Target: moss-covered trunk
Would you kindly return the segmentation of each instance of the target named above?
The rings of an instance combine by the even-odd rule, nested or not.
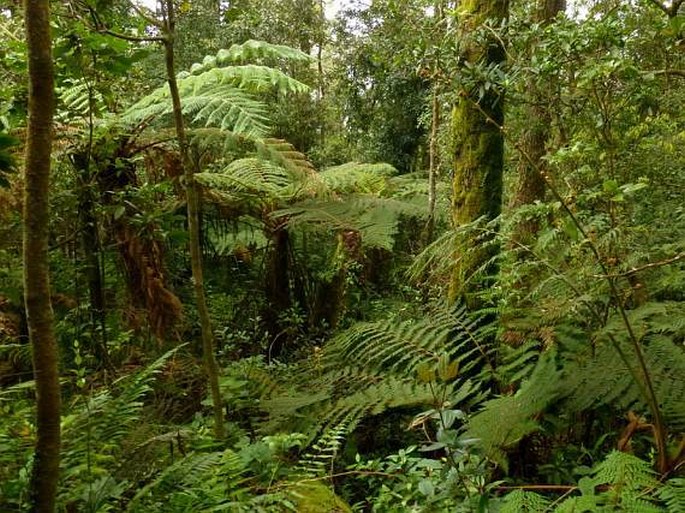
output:
[[[53,129],[54,95],[54,77],[51,47],[49,1],[45,0],[25,0],[25,9],[29,78],[29,96],[25,170],[23,262],[24,266],[24,288],[29,335],[32,348],[37,410],[36,444],[30,483],[30,512],[54,513],[60,461],[60,418],[61,404],[58,369],[58,349],[55,337],[50,294],[48,253],[49,219],[49,183]]]
[[[499,84],[480,83],[467,85],[459,93],[459,100],[452,111],[452,129],[454,164],[452,210],[452,218],[456,229],[480,218],[493,219],[501,213],[504,139],[501,128],[504,122],[503,95]],[[462,60],[472,66],[492,67],[504,65],[505,51],[502,37],[493,30],[481,30],[486,23],[496,27],[508,16],[508,0],[468,0],[460,4],[460,35],[463,49]],[[494,250],[490,244],[487,250],[483,249],[483,238],[469,235],[460,237],[457,250],[457,260],[450,285],[449,298],[453,301],[462,296],[468,299],[472,297],[473,287],[467,285],[475,274],[492,256]],[[485,271],[486,275],[494,276],[495,270],[491,268]]]

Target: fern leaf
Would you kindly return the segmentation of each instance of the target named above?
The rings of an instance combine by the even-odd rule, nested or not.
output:
[[[216,56],[206,56],[202,63],[193,64],[190,70],[191,74],[199,74],[210,69],[231,65],[243,62],[254,62],[266,60],[272,62],[286,61],[307,63],[311,62],[312,58],[303,52],[294,48],[282,45],[277,45],[262,41],[253,40],[249,40],[241,44],[235,44],[227,49],[223,49],[218,52]]]

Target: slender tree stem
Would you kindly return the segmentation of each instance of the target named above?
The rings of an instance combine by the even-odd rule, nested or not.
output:
[[[164,45],[167,76],[173,108],[173,114],[185,180],[186,191],[189,240],[192,275],[198,313],[200,320],[204,363],[212,399],[215,425],[214,427],[217,438],[224,438],[224,421],[221,396],[218,379],[219,371],[214,354],[214,339],[205,294],[199,228],[199,199],[197,187],[194,178],[193,164],[190,160],[179,92],[176,78],[174,56],[175,18],[173,0],[165,0],[163,5],[166,15]]]
[[[666,444],[667,438],[667,432],[662,413],[649,370],[642,349],[633,329],[621,300],[614,278],[610,275],[597,246],[587,233],[584,227],[565,201],[548,176],[517,141],[509,138],[511,143],[540,175],[555,199],[559,203],[590,249],[597,263],[602,271],[602,275],[609,287],[610,294],[614,301],[617,310],[626,329],[630,343],[636,358],[642,379],[636,374],[619,344],[610,334],[609,339],[642,391],[644,398],[652,413],[658,461],[657,465],[660,472],[665,474],[669,469],[669,461]],[[499,128],[505,138],[508,134],[504,126],[488,115],[475,101],[476,106],[491,123]]]
[[[51,46],[49,0],[25,0],[25,18],[28,50],[29,90],[28,122],[25,163],[24,222],[23,260],[24,264],[24,289],[29,335],[31,343],[36,390],[37,426],[36,444],[30,484],[30,511],[38,513],[54,513],[60,461],[60,419],[61,403],[58,370],[58,349],[54,331],[54,317],[50,300],[48,249],[49,223],[49,186],[53,132],[54,92],[54,76]]]

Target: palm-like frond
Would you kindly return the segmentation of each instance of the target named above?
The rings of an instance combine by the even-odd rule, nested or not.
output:
[[[205,57],[202,63],[197,63],[192,66],[190,70],[191,74],[200,74],[207,70],[219,67],[223,67],[243,62],[259,62],[263,61],[276,62],[294,62],[309,63],[312,59],[310,56],[299,50],[288,46],[273,44],[263,41],[249,40],[241,44],[235,44],[227,49],[223,49],[218,52],[216,56],[209,56]]]
[[[369,247],[375,247],[391,250],[397,233],[399,220],[401,215],[419,215],[425,213],[425,209],[418,208],[412,205],[393,199],[359,195],[349,195],[343,200],[319,200],[313,199],[300,202],[290,207],[278,210],[272,214],[276,217],[287,217],[289,225],[293,227],[303,225],[310,227],[318,227],[325,230],[358,232],[361,236],[362,245]]]
[[[267,45],[263,47],[256,43],[243,48],[219,52],[221,56],[207,58],[203,64],[194,66],[190,73],[186,72],[178,74],[178,84],[183,113],[192,116],[193,123],[201,123],[205,126],[212,126],[251,138],[263,137],[268,131],[268,110],[266,104],[257,98],[257,94],[267,91],[276,91],[280,93],[304,93],[309,90],[308,86],[294,79],[277,69],[262,65],[250,64],[232,65],[240,55],[247,56],[252,50],[255,54],[261,51],[278,55],[279,48]],[[137,102],[126,111],[121,118],[124,123],[137,124],[145,120],[172,113],[169,87],[162,86]],[[287,58],[290,53],[283,51],[283,58]],[[297,51],[292,50],[293,56],[297,57]]]
[[[490,329],[481,321],[470,317],[463,308],[436,311],[431,317],[416,321],[399,323],[391,321],[361,324],[342,333],[329,342],[312,366],[300,369],[297,375],[312,375],[308,383],[293,383],[286,388],[287,392],[276,390],[259,403],[271,415],[271,426],[308,424],[307,428],[323,433],[340,425],[348,426],[348,432],[362,419],[393,408],[413,406],[419,407],[434,406],[445,399],[453,405],[479,400],[483,392],[469,379],[460,377],[462,371],[465,376],[474,376],[488,366],[494,348],[483,342],[483,331]],[[440,380],[440,398],[436,397],[436,382]]]
[[[389,164],[382,163],[372,164],[354,162],[350,162],[341,165],[325,169],[321,173],[321,178],[332,191],[339,193],[369,193],[379,195],[387,188],[388,178],[397,174],[397,170]]]

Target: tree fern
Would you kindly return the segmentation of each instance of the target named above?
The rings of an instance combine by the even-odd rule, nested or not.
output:
[[[479,401],[484,392],[467,377],[477,375],[488,366],[494,348],[480,342],[483,323],[468,316],[464,308],[453,310],[437,310],[432,316],[413,322],[386,321],[355,326],[328,342],[320,355],[300,368],[295,374],[298,378],[286,388],[287,393],[276,391],[261,400],[260,405],[270,414],[270,421],[265,427],[276,430],[282,425],[296,426],[304,432],[324,433],[341,425],[354,426],[361,419],[380,414],[390,409],[409,406],[442,408],[448,404],[454,406]],[[304,383],[300,376],[310,376]]]
[[[266,61],[270,63],[287,62],[294,62],[309,63],[312,59],[310,56],[299,50],[287,46],[274,44],[262,41],[249,40],[241,44],[235,44],[227,49],[223,49],[218,52],[216,56],[206,56],[202,63],[197,63],[192,66],[190,70],[191,74],[200,74],[205,71],[218,67],[222,67],[238,63],[247,62],[259,62]]]
[[[503,396],[486,402],[482,411],[476,414],[470,419],[468,427],[468,436],[478,439],[480,444],[488,456],[506,469],[508,465],[505,449],[514,445],[523,437],[539,428],[535,418],[541,412],[555,399],[559,396],[561,387],[560,373],[556,368],[556,363],[552,354],[543,354],[530,377],[522,383],[521,387],[515,394]]]
[[[518,490],[507,495],[503,503],[502,512],[511,512],[524,511],[532,513],[569,513],[582,511],[605,512],[656,513],[668,511],[681,511],[671,509],[676,503],[667,502],[674,497],[673,486],[677,486],[677,480],[664,485],[657,480],[649,464],[630,454],[614,451],[593,469],[591,475],[580,480],[577,493],[563,500],[552,501],[535,493]],[[667,499],[665,509],[659,498]]]
[[[253,64],[234,64],[249,55],[301,59],[300,51],[253,41],[218,52],[218,56],[206,58],[204,62],[193,66],[190,73],[179,73],[178,84],[184,114],[192,116],[193,122],[215,127],[250,138],[260,138],[268,132],[268,107],[256,95],[263,92],[274,90],[284,93],[306,93],[309,87],[272,67]],[[120,118],[125,124],[138,124],[146,120],[171,113],[172,109],[168,87],[162,86],[134,104]]]

